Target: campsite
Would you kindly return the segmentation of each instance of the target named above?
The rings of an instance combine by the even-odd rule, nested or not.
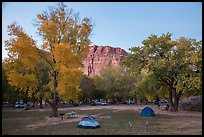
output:
[[[104,2],[28,2],[2,2],[2,95],[2,135],[9,135],[202,135],[202,24],[202,2],[187,3],[165,2],[158,3]]]
[[[50,112],[48,108],[28,110],[26,111],[23,109],[18,109],[4,108],[2,114],[2,134],[13,135],[15,134],[20,135],[148,135],[202,135],[202,112],[187,111],[171,112],[164,111],[158,110],[156,106],[152,105],[147,105],[154,110],[156,116],[152,117],[143,117],[139,114],[146,105],[108,105],[106,106],[81,106],[69,108],[60,108],[58,112],[69,112],[73,111],[78,114],[78,118],[69,118],[71,119],[64,118],[62,121],[60,117],[54,118],[48,117]],[[81,128],[77,127],[82,118],[89,115],[94,116],[99,124],[100,124],[100,128],[91,129]],[[129,127],[129,121],[132,125],[131,130]],[[146,124],[148,120],[148,133]]]

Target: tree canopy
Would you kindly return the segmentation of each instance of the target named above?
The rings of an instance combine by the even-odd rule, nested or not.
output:
[[[169,98],[172,107],[174,111],[178,111],[178,102],[182,94],[186,95],[190,92],[195,95],[196,94],[201,94],[201,89],[202,85],[201,81],[202,69],[201,59],[202,53],[202,41],[197,41],[194,39],[188,39],[181,37],[175,41],[171,39],[172,34],[168,33],[165,35],[164,33],[162,36],[152,35],[142,42],[144,46],[130,48],[131,54],[127,56],[123,63],[127,67],[125,68],[133,73],[140,74],[144,70],[150,73],[145,77],[144,77],[143,81],[149,81],[149,87],[153,81],[154,83],[153,77],[158,83],[153,84],[153,88],[159,85],[163,87],[168,87],[169,91]],[[144,84],[147,84],[147,82],[141,83],[136,87],[140,87]],[[152,78],[146,78],[151,76]]]
[[[137,79],[133,76],[135,75],[129,75],[131,74],[127,73],[123,67],[124,66],[117,65],[115,66],[113,66],[107,67],[101,70],[100,76],[98,76],[94,78],[96,85],[96,90],[97,88],[100,92],[101,91],[105,92],[105,97],[106,99],[110,99],[114,102],[127,100],[127,99],[131,98],[135,98],[135,97],[131,92],[133,89],[135,85]]]
[[[74,13],[72,9],[67,9],[67,6],[63,3],[58,3],[57,5],[52,7],[40,14],[37,14],[36,25],[39,34],[43,40],[43,44],[39,46],[33,38],[24,32],[22,27],[14,23],[8,26],[8,30],[10,38],[5,43],[8,51],[9,61],[10,63],[14,63],[13,68],[8,74],[8,78],[11,84],[17,86],[23,91],[29,90],[29,95],[39,89],[39,85],[43,84],[49,88],[50,92],[46,94],[45,99],[52,107],[52,116],[57,116],[57,109],[59,105],[61,98],[66,100],[71,99],[77,99],[77,95],[79,91],[80,78],[82,74],[79,68],[82,67],[82,61],[86,56],[88,52],[90,43],[90,36],[93,26],[89,18],[86,17],[82,19],[79,18],[78,14]],[[47,84],[40,81],[38,76],[40,75],[41,71],[38,66],[41,61],[44,65],[45,63],[45,68],[48,68],[49,83]]]

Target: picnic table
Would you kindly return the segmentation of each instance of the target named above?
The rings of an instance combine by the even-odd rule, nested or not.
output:
[[[64,113],[60,113],[61,119],[62,120],[63,120],[63,116],[66,115]]]
[[[74,118],[78,117],[77,113],[72,111],[73,112],[67,113],[64,114],[68,117],[66,118]]]

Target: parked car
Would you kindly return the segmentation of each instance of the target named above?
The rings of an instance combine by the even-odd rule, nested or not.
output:
[[[121,104],[127,104],[127,101],[122,101]]]
[[[73,106],[79,106],[79,103],[75,103],[77,102],[73,103]]]
[[[17,108],[24,108],[26,106],[26,102],[25,104],[21,99],[20,101],[16,101],[15,106]]]
[[[80,103],[79,101],[79,105],[88,105],[89,103],[85,101],[81,101]]]
[[[159,105],[161,109],[163,109],[168,110],[169,108],[169,104],[167,100],[163,99],[162,98],[159,102]]]
[[[163,99],[162,98],[159,102],[160,105],[165,104],[169,103],[168,102],[167,100]]]
[[[26,104],[25,106],[25,110],[30,110],[31,108],[30,104]]]
[[[132,99],[128,100],[128,104],[135,104],[135,100],[133,99],[134,100],[130,100]]]
[[[102,106],[109,104],[105,102],[100,102],[100,105],[104,105]]]
[[[109,104],[105,101],[107,100],[100,100],[100,101],[96,103],[99,105],[104,105],[102,106]]]
[[[152,102],[156,105],[160,104],[159,103],[159,100],[155,100]]]
[[[133,99],[127,99],[129,100],[125,100],[120,103],[122,104],[135,104],[135,100]]]
[[[92,106],[96,106],[98,104],[94,101],[91,101],[89,104]]]

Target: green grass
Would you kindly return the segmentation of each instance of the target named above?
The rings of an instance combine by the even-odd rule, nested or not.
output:
[[[79,114],[92,115],[104,113],[104,116],[110,116],[110,118],[97,119],[101,127],[97,129],[84,129],[76,128],[79,122],[65,123],[54,125],[47,125],[42,127],[32,128],[25,128],[30,125],[42,122],[42,123],[46,121],[45,117],[49,116],[50,111],[32,111],[10,112],[2,112],[2,134],[5,135],[11,134],[26,135],[68,135],[126,135],[130,134],[141,135],[147,135],[145,134],[154,135],[177,134],[202,134],[202,121],[200,118],[192,117],[183,117],[164,115],[158,115],[155,117],[148,117],[150,118],[141,117],[137,112],[129,110],[121,111],[114,112],[113,110],[109,109],[98,109],[96,110],[72,110]],[[132,131],[128,126],[129,120],[132,124]],[[150,122],[148,128],[148,134],[147,132],[146,121]],[[67,111],[59,111],[59,113],[65,112]]]

